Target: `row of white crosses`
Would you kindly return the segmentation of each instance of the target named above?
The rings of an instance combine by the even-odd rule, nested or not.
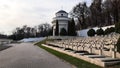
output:
[[[110,51],[114,51],[114,55],[111,56],[114,58],[116,57],[115,51],[116,53],[117,49],[115,46],[115,44],[116,44],[118,39],[120,35],[118,34],[113,34],[109,35],[103,36],[89,37],[85,38],[87,37],[79,37],[75,39],[69,39],[60,41],[48,42],[50,44],[64,48],[64,49],[67,48],[71,49],[75,51],[81,51],[79,50],[88,51],[88,49],[91,54],[93,52],[91,51],[98,50],[99,50],[99,55],[102,55],[102,51],[104,50],[108,50],[110,53]]]

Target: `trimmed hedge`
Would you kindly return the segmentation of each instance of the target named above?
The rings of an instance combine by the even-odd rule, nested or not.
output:
[[[94,37],[96,33],[94,29],[90,29],[89,31],[88,29],[87,35],[92,37],[93,35]]]
[[[98,35],[104,35],[104,30],[101,28],[97,30],[96,33]]]
[[[110,27],[112,28],[107,28],[104,32],[105,34],[109,34],[113,32],[115,32],[115,27]]]

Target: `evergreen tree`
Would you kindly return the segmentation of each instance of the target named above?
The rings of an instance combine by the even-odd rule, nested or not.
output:
[[[57,19],[56,22],[56,26],[55,35],[58,36],[59,34],[59,24]]]
[[[76,36],[76,33],[75,22],[73,18],[71,19],[73,20],[69,21],[68,26],[68,35],[71,36]]]
[[[62,36],[66,36],[67,34],[67,33],[66,29],[62,28],[60,32],[61,37]]]

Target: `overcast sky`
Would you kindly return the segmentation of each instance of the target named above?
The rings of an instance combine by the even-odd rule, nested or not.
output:
[[[68,12],[70,12],[74,6],[80,2],[82,2],[86,1],[89,5],[91,0],[4,0],[0,0],[0,33],[10,34],[13,30],[14,29],[17,27],[20,27],[24,25],[33,26],[43,23],[47,22],[49,23],[51,22],[53,17],[54,17],[56,12],[62,9]]]

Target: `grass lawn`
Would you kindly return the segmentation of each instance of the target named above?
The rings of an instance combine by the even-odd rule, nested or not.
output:
[[[46,40],[44,41],[41,42],[36,44],[37,45],[42,48],[56,56],[59,57],[59,58],[64,60],[70,63],[78,68],[102,68],[94,64],[92,64],[83,60],[76,58],[71,56],[57,51],[46,47],[45,46],[41,46],[41,43],[43,42],[44,44]]]

